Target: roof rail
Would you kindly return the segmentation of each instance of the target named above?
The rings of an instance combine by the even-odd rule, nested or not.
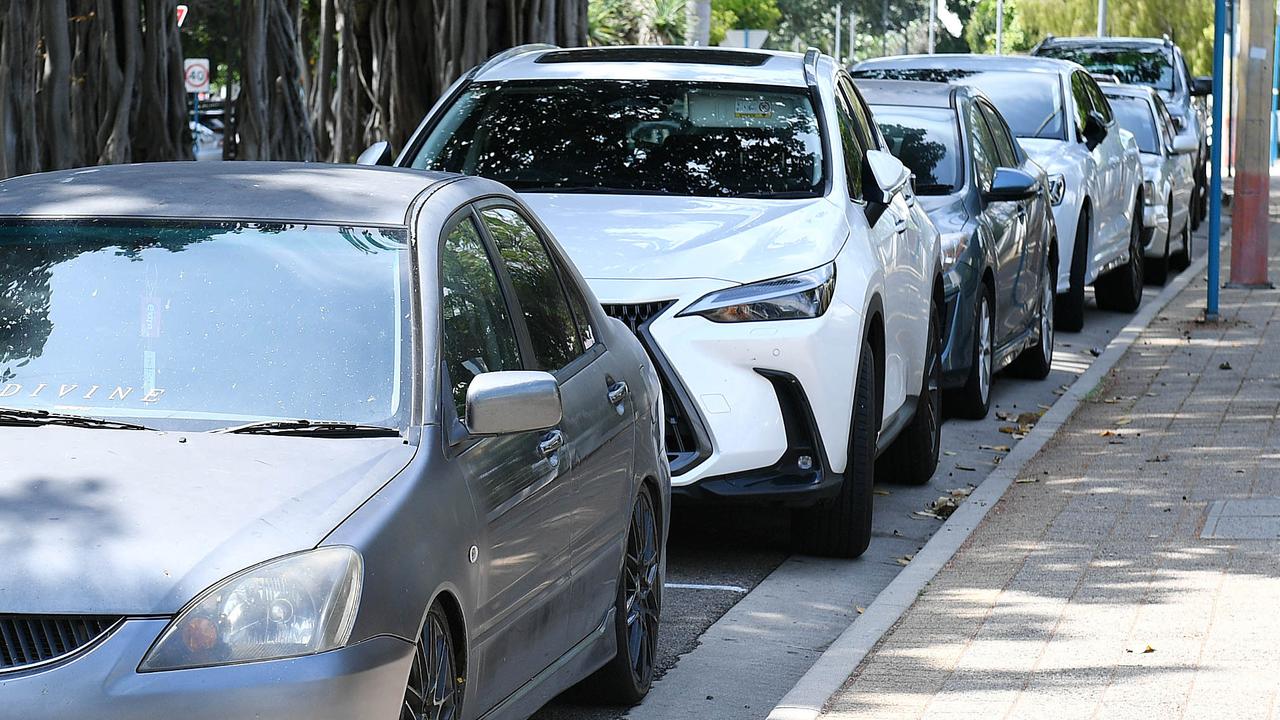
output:
[[[476,69],[475,74],[478,75],[505,61],[521,55],[533,52],[559,49],[559,46],[545,43],[534,43],[517,46],[498,53],[492,56],[483,63]]]
[[[821,52],[815,48],[809,48],[804,55],[803,65],[805,81],[808,86],[814,88],[818,87],[818,82],[817,67]]]

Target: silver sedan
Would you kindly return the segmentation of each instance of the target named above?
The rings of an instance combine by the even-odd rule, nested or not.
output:
[[[669,496],[658,381],[643,348],[624,325],[607,317],[547,230],[515,195],[493,181],[411,171],[310,165],[186,163],[99,168],[31,176],[0,182],[0,716],[32,720],[80,717],[123,719],[260,717],[276,719],[520,718],[583,678],[609,703],[636,703],[652,681],[663,582]]]

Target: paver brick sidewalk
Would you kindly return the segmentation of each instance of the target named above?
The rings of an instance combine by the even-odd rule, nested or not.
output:
[[[1221,518],[1214,501],[1280,497],[1280,291],[1223,290],[1221,324],[1199,324],[1206,288],[1203,276],[1190,284],[1158,317],[1051,443],[1032,461],[951,562],[855,672],[823,716],[827,720],[919,718],[1139,718],[1280,719],[1280,515],[1280,499],[1254,519]],[[1280,226],[1272,225],[1272,277],[1280,279]],[[1210,528],[1225,537],[1201,538],[1211,513]],[[1268,533],[1272,539],[1230,539]]]

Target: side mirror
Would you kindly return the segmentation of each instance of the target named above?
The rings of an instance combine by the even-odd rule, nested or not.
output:
[[[1199,76],[1192,79],[1191,95],[1197,97],[1202,97],[1212,95],[1213,91],[1213,78],[1210,76]]]
[[[1172,143],[1172,149],[1174,154],[1191,154],[1199,151],[1199,144],[1197,138],[1189,134],[1179,134],[1174,136]]]
[[[1172,115],[1171,119],[1175,130],[1179,133],[1183,132],[1187,126],[1187,121],[1183,116],[1177,115]]]
[[[1106,138],[1108,131],[1105,119],[1098,111],[1094,110],[1089,112],[1086,121],[1083,134],[1086,142],[1090,150],[1094,149]]]
[[[391,165],[394,160],[390,144],[386,141],[379,141],[371,145],[358,156],[355,164],[365,166]]]
[[[466,402],[465,423],[468,432],[474,435],[500,435],[549,429],[558,424],[563,416],[559,385],[553,376],[545,372],[527,371],[486,372],[475,376],[468,387]]]
[[[888,204],[891,200],[893,195],[905,188],[910,181],[911,175],[904,164],[890,153],[879,150],[871,150],[866,153],[865,160],[877,187],[869,189],[868,199],[879,204]]]
[[[996,169],[990,189],[983,193],[984,200],[992,202],[1025,200],[1035,196],[1039,189],[1037,179],[1024,171],[1015,168],[1001,167]]]

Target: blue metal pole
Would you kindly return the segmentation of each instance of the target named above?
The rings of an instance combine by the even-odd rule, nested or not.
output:
[[[1227,23],[1226,0],[1215,0],[1215,29],[1213,75],[1214,79],[1213,92],[1211,153],[1208,243],[1208,288],[1205,315],[1207,320],[1216,320],[1219,312],[1220,263],[1221,211],[1222,191],[1222,160],[1224,128],[1224,68],[1225,36]]]

